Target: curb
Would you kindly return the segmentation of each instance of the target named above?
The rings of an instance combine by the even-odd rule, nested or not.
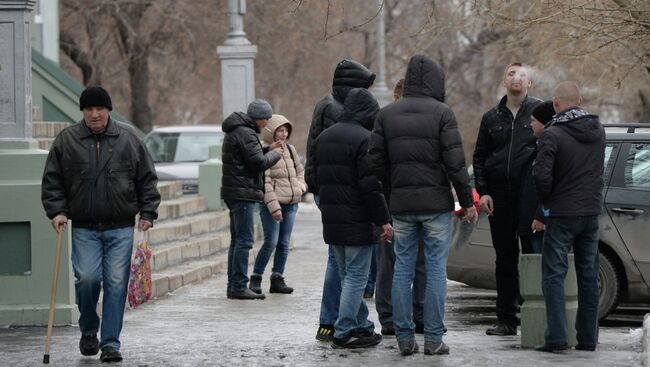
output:
[[[641,344],[643,344],[643,354],[642,358],[644,367],[650,367],[650,313],[647,313],[643,318],[643,335],[641,338]]]

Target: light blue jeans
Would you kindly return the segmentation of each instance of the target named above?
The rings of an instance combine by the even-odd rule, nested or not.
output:
[[[289,252],[290,239],[298,207],[298,203],[294,204],[281,205],[283,220],[279,223],[273,218],[266,205],[262,203],[260,205],[260,215],[263,227],[264,235],[264,242],[259,251],[256,257],[254,265],[254,274],[262,275],[269,261],[271,256],[275,250],[272,273],[283,275]]]
[[[102,284],[104,289],[102,312],[100,348],[107,346],[113,347],[119,350],[120,346],[119,336],[122,328],[124,311],[128,287],[133,241],[134,227],[128,227],[101,231],[76,227],[72,227],[72,252],[71,259],[75,277],[75,286],[77,302],[80,313],[79,324],[80,330],[83,335],[97,334],[100,326],[100,319],[96,310]]]
[[[331,245],[334,250],[341,280],[341,290],[338,317],[334,325],[334,338],[344,338],[354,331],[374,331],[374,323],[368,319],[369,312],[363,297],[364,290],[368,280],[372,253],[372,249],[375,245],[348,246]]]
[[[426,287],[423,319],[425,341],[431,341],[437,343],[442,341],[444,322],[444,314],[446,291],[446,266],[451,238],[451,212],[433,212],[413,214],[393,214],[395,263],[392,292],[393,310],[393,318],[397,341],[414,338],[415,326],[412,316],[412,287],[418,250],[418,237],[422,237],[424,244],[424,251],[426,274]]]

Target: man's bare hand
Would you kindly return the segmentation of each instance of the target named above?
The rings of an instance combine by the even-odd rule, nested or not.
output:
[[[284,143],[280,141],[275,141],[269,146],[271,151],[272,150],[273,150],[281,154],[283,153],[284,149]]]
[[[478,221],[478,213],[474,205],[472,205],[472,206],[468,208],[464,208],[464,212],[463,221],[468,221],[466,222],[474,223]]]
[[[531,226],[533,233],[540,232],[545,230],[545,224],[542,222],[536,219],[534,219]]]
[[[51,223],[57,234],[65,230],[65,229],[68,219],[66,216],[62,214],[58,214],[52,219]]]
[[[382,233],[381,231],[380,239],[385,242],[386,242],[390,241],[393,237],[393,229],[390,223],[388,223],[381,226]]]
[[[281,222],[283,219],[282,211],[280,210],[278,210],[273,213],[272,214],[273,219],[279,222]]]
[[[479,202],[481,211],[485,212],[489,215],[493,215],[494,207],[493,199],[492,199],[490,195],[482,195]]]
[[[140,219],[138,223],[138,230],[141,231],[147,231],[148,229],[152,227],[153,223],[150,221],[146,219]]]

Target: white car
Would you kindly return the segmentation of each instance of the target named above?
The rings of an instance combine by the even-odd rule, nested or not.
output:
[[[175,126],[158,127],[145,136],[144,143],[154,162],[159,181],[170,180],[183,181],[183,194],[198,193],[198,186],[199,164],[209,159],[209,147],[213,145],[221,145],[224,135],[219,125],[181,125]]]

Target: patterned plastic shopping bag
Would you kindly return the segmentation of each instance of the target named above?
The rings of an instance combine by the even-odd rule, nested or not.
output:
[[[149,300],[152,295],[152,275],[151,262],[152,252],[148,245],[148,243],[145,239],[145,232],[140,232],[140,240],[135,252],[130,269],[130,279],[128,289],[128,300],[131,307],[135,308]]]

